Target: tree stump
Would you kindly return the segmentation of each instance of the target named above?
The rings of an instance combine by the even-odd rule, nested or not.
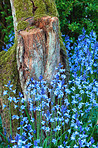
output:
[[[48,17],[43,17],[35,23],[36,28],[34,29],[30,29],[29,31],[25,30],[26,31],[20,31],[18,38],[17,55],[17,62],[20,79],[21,85],[25,98],[28,98],[28,96],[26,96],[27,85],[30,80],[32,77],[36,80],[38,80],[40,75],[42,75],[44,80],[45,80],[49,81],[53,79],[53,76],[55,72],[55,67],[57,67],[60,61],[60,48],[59,33],[58,35],[59,30],[58,23],[58,19],[57,17],[53,17],[47,16]]]
[[[32,11],[32,4],[30,0],[23,1],[21,0],[20,1],[16,0],[10,0],[12,11],[14,25],[15,37],[15,44],[9,49],[7,53],[4,51],[0,52],[0,98],[4,104],[8,105],[8,99],[3,97],[3,92],[5,89],[4,85],[6,85],[9,79],[10,80],[11,80],[17,93],[19,92],[21,88],[25,97],[27,100],[26,92],[25,92],[27,88],[27,84],[31,77],[35,77],[33,78],[37,80],[40,75],[42,75],[45,80],[49,81],[53,78],[53,74],[55,74],[55,70],[54,68],[59,65],[58,64],[60,61],[64,66],[67,79],[68,81],[69,77],[69,72],[68,59],[65,47],[64,47],[62,38],[61,37],[60,28],[58,18],[58,13],[56,7],[55,0],[40,0],[40,4],[38,0],[34,0],[34,4],[37,8],[35,12],[33,14]],[[7,131],[7,134],[10,135],[10,127],[9,123],[8,112],[6,108],[5,108],[2,113],[2,120],[3,128],[5,127]],[[13,124],[13,134],[14,136],[18,125],[18,121],[16,119]],[[12,104],[12,115],[16,114],[19,113],[19,110],[17,109],[16,113]],[[33,29],[30,28],[32,27]],[[18,66],[18,71],[17,69]],[[19,78],[18,76],[19,73]],[[21,83],[21,87],[20,86]]]

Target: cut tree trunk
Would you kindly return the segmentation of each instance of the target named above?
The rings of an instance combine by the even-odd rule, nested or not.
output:
[[[17,62],[20,79],[21,86],[24,94],[25,98],[28,98],[28,96],[26,96],[27,85],[30,80],[32,77],[36,80],[38,80],[40,75],[42,75],[44,80],[51,81],[53,78],[54,73],[55,75],[55,67],[57,67],[60,62],[60,49],[59,34],[58,19],[57,17],[53,17],[47,16],[48,17],[43,17],[35,23],[36,28],[35,29],[31,29],[28,31],[20,31],[19,37],[18,37],[17,56]]]
[[[9,49],[7,53],[5,52],[0,52],[0,98],[2,101],[2,105],[4,102],[8,107],[8,103],[7,98],[3,98],[3,92],[5,88],[4,86],[7,82],[7,80],[12,80],[17,93],[18,93],[21,88],[25,98],[27,98],[26,94],[27,84],[31,77],[35,77],[33,78],[37,80],[41,74],[45,80],[50,81],[53,79],[53,74],[55,74],[55,67],[58,66],[59,61],[63,64],[66,71],[67,82],[69,78],[69,68],[68,59],[65,47],[64,47],[62,38],[61,37],[60,28],[58,18],[58,13],[56,7],[55,0],[34,0],[34,3],[37,8],[32,14],[32,11],[33,7],[31,1],[27,0],[23,3],[23,1],[21,0],[10,0],[12,11],[14,25],[15,35],[15,42],[14,46]],[[2,112],[2,118],[3,128],[5,127],[7,131],[8,135],[10,135],[10,129],[8,113],[8,109],[6,107]],[[13,124],[13,133],[15,133],[18,125],[16,119]],[[12,105],[12,115],[19,113],[18,108],[15,114],[13,103]],[[19,78],[18,76],[19,73]]]

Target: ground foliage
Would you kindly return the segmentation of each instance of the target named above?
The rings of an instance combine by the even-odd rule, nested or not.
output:
[[[59,13],[59,17],[60,21],[61,31],[62,33],[67,35],[71,37],[76,40],[78,37],[82,32],[82,28],[84,27],[89,35],[92,29],[93,30],[98,34],[98,18],[97,20],[98,14],[98,9],[97,0],[84,0],[86,1],[82,0],[55,0],[57,5],[57,9]]]
[[[0,51],[4,50],[7,51],[13,44],[14,40],[13,31],[14,33],[13,21],[11,9],[10,2],[10,0],[0,0]]]
[[[13,98],[9,96],[9,92],[5,90],[4,95],[8,95],[9,103],[10,104],[12,100],[16,103],[15,106],[17,109],[17,101],[21,100],[21,104],[20,109],[22,113],[20,118],[18,115],[10,116],[11,121],[21,119],[20,126],[17,131],[16,140],[16,144],[13,138],[12,141],[12,129],[10,129],[11,133],[10,137],[7,136],[6,129],[4,134],[6,143],[1,141],[2,145],[0,145],[1,147],[9,147],[4,144],[10,145],[14,143],[13,148],[17,147],[26,147],[30,147],[30,145],[34,145],[35,147],[39,146],[43,142],[44,147],[48,147],[50,143],[52,147],[64,148],[63,147],[69,148],[73,147],[74,148],[85,147],[85,146],[93,148],[97,148],[98,130],[98,105],[97,101],[98,91],[98,84],[97,79],[98,69],[97,65],[98,61],[98,44],[96,40],[96,34],[90,29],[93,29],[97,31],[96,27],[97,21],[96,1],[69,1],[62,1],[60,0],[56,2],[60,17],[61,29],[63,34],[71,34],[71,38],[79,36],[77,42],[73,42],[68,36],[63,36],[65,46],[66,46],[69,58],[70,68],[71,75],[69,83],[69,89],[64,84],[64,80],[67,77],[63,74],[64,70],[61,70],[62,66],[60,64],[59,66],[57,74],[55,78],[51,83],[51,88],[49,90],[54,98],[58,99],[57,105],[53,102],[54,106],[51,112],[49,110],[49,103],[53,101],[49,98],[45,95],[47,88],[41,76],[39,82],[35,82],[35,80],[31,79],[31,83],[28,88],[31,93],[31,99],[33,93],[35,97],[37,106],[36,110],[39,116],[40,113],[45,115],[46,125],[43,120],[40,126],[34,127],[31,126],[34,121],[32,116],[28,116],[28,112],[26,112],[25,103],[23,96],[20,92],[19,98]],[[7,45],[9,43],[13,44],[13,37],[12,16],[10,19],[11,14],[11,10],[9,10],[10,14],[9,16],[5,12],[5,7],[9,7],[9,4],[6,6],[7,1],[2,0],[0,3],[0,14],[6,23],[5,28],[3,28],[2,19],[0,19],[0,27],[1,35],[3,31],[2,40],[6,46],[0,50],[0,51],[5,48],[6,52],[9,47]],[[41,107],[38,101],[42,98],[47,100],[41,100],[43,107],[48,107],[48,112],[41,112]],[[43,135],[43,141],[39,140],[40,134],[37,132],[41,131],[40,127],[47,133]],[[65,107],[60,103],[63,97],[64,97],[64,93],[67,93],[68,99],[64,98]],[[31,105],[29,109],[30,113],[34,109],[32,105],[32,100],[28,99]],[[14,93],[16,92],[11,89],[12,88],[11,81],[5,86],[9,87],[11,84],[10,90]],[[51,122],[53,127],[55,126],[54,130],[49,127]],[[2,127],[0,121],[0,130],[2,134]],[[32,141],[32,131],[35,136]],[[87,32],[83,29],[82,29],[83,25],[86,28]],[[38,96],[36,96],[36,92],[38,89]],[[24,115],[24,109],[26,113],[26,118]],[[3,103],[3,109],[6,107]],[[4,40],[3,39],[6,33],[6,36]],[[66,134],[62,132],[65,130]],[[81,30],[84,32],[81,34]],[[90,32],[89,36],[87,34]],[[3,29],[7,29],[8,30],[3,30]],[[48,137],[51,139],[46,138]],[[39,117],[38,120],[39,123]],[[50,136],[53,135],[53,137]]]
[[[16,92],[12,88],[13,86],[10,80],[6,86],[9,90],[8,89],[3,92],[3,95],[8,97],[9,103],[9,107],[8,107],[10,119],[10,131],[11,135],[8,137],[5,129],[4,135],[7,143],[9,143],[9,147],[18,148],[27,148],[31,147],[38,148],[81,148],[87,147],[92,148],[98,148],[97,138],[98,140],[98,105],[97,101],[98,91],[98,84],[97,77],[98,69],[97,65],[98,59],[98,43],[96,40],[96,36],[95,32],[91,31],[91,32],[88,36],[83,28],[83,33],[79,36],[77,42],[71,46],[72,40],[67,36],[65,36],[65,44],[68,53],[70,65],[70,79],[68,85],[64,83],[66,79],[66,75],[64,74],[65,70],[63,69],[61,63],[56,70],[57,72],[54,78],[51,82],[50,87],[48,87],[47,83],[44,81],[42,76],[39,77],[39,81],[35,81],[32,77],[28,85],[27,94],[29,94],[28,105],[25,100],[25,99],[20,92],[18,98],[13,97],[9,94]],[[16,135],[15,139],[12,139],[13,134],[12,131],[13,130],[11,124],[14,120],[20,120],[20,125],[17,129]],[[15,115],[11,116],[11,104],[13,100],[14,102],[15,108],[19,107],[21,115]],[[20,106],[16,106],[18,102],[22,102]],[[3,103],[3,109],[7,106]],[[47,90],[51,94],[49,95],[47,94]],[[75,51],[72,54],[71,50]]]
[[[54,0],[56,1],[57,9],[59,13],[59,18],[60,22],[61,30],[62,33],[67,35],[71,37],[72,37],[75,41],[82,32],[82,31],[83,26],[86,30],[88,34],[89,34],[91,30],[94,30],[98,35],[98,18],[97,20],[98,15],[98,11],[97,0],[84,0],[86,1],[80,0]],[[1,0],[0,3],[0,51],[5,50],[7,51],[12,45],[13,44],[14,36],[13,32],[14,32],[12,15],[11,11],[10,0]]]

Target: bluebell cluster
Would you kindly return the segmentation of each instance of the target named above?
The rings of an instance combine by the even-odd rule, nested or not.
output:
[[[9,39],[8,44],[6,44],[6,49],[3,45],[2,50],[7,51],[8,51],[8,50],[14,43],[14,37],[15,33],[12,31],[10,35],[9,33],[9,37],[8,35]]]
[[[26,93],[30,96],[27,102],[24,97],[20,92],[18,98],[7,96],[10,103],[14,100],[14,107],[19,109],[22,115],[13,115],[12,120],[16,119],[16,120],[20,119],[20,125],[17,129],[17,131],[15,139],[10,138],[10,142],[13,143],[13,148],[31,148],[29,147],[37,148],[41,148],[45,147],[46,148],[50,147],[63,148],[82,148],[86,146],[89,148],[98,148],[97,139],[98,141],[98,105],[97,101],[98,91],[98,84],[97,77],[98,69],[97,65],[98,57],[98,43],[96,40],[96,34],[91,30],[90,36],[86,35],[86,32],[83,28],[83,34],[79,36],[77,42],[73,43],[68,36],[65,36],[65,46],[66,46],[69,59],[70,71],[70,79],[67,85],[65,84],[66,80],[66,74],[65,76],[66,71],[60,63],[56,69],[56,73],[53,79],[50,84],[43,80],[42,76],[39,77],[39,81],[37,81],[32,78],[28,84],[28,88]],[[12,89],[13,86],[10,81],[6,86],[10,89],[11,92],[15,93],[15,90]],[[7,89],[3,93],[4,96],[9,94]],[[20,101],[21,106],[16,105]],[[3,110],[6,106],[3,103]]]

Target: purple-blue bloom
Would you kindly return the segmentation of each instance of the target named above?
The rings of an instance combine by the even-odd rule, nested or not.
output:
[[[70,147],[77,148],[81,148],[87,146],[91,148],[91,144],[96,145],[96,140],[93,132],[94,126],[94,121],[97,117],[94,111],[98,106],[97,99],[97,94],[98,82],[96,81],[97,77],[96,70],[97,72],[97,58],[98,60],[97,52],[98,52],[95,33],[92,31],[89,36],[85,34],[87,33],[83,27],[83,34],[79,36],[77,41],[71,48],[72,42],[68,36],[66,38],[65,45],[67,49],[69,59],[70,73],[70,79],[67,85],[66,82],[66,74],[65,76],[66,69],[62,69],[61,62],[58,67],[59,68],[55,68],[57,73],[55,74],[54,78],[51,82],[49,88],[48,87],[47,82],[44,81],[42,76],[40,76],[38,81],[32,78],[28,85],[27,93],[30,93],[30,97],[28,99],[28,104],[29,105],[25,106],[25,100],[22,93],[19,93],[19,98],[14,98],[16,97],[9,96],[8,91],[4,91],[4,96],[8,94],[8,99],[12,104],[12,100],[17,109],[19,108],[21,112],[20,117],[17,115],[13,115],[11,119],[20,119],[20,125],[18,129],[21,134],[16,136],[15,141],[13,139],[12,143],[15,143],[14,147],[16,147],[16,143],[18,147],[29,147],[33,145],[33,147],[43,147],[43,143],[47,142],[47,148],[51,142],[55,144],[59,148],[63,147],[70,148]],[[12,93],[13,92],[11,82],[6,85]],[[22,106],[18,106],[18,102],[20,102]],[[61,143],[58,142],[58,139],[64,139],[60,141]]]

